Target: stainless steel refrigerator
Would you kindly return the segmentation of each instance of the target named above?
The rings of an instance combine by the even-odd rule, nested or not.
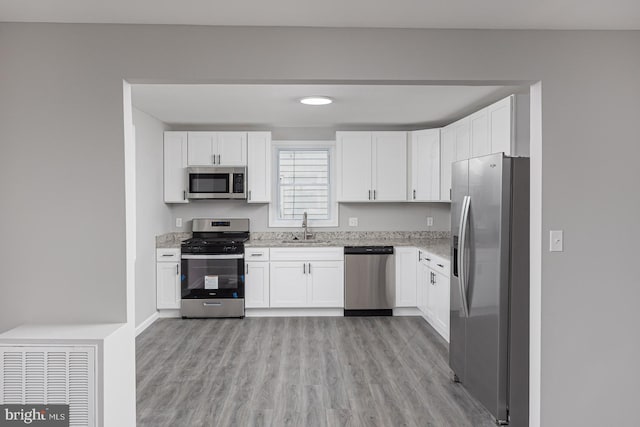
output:
[[[451,207],[452,257],[450,324],[450,364],[455,377],[469,392],[489,410],[498,423],[519,426],[528,426],[529,326],[529,158],[508,158],[501,153],[455,162],[452,168],[452,203]]]

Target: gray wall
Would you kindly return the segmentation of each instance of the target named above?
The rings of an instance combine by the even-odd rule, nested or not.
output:
[[[363,204],[351,203],[339,205],[339,227],[316,228],[316,231],[417,231],[425,230],[436,231],[449,230],[449,219],[450,203],[397,203]],[[250,218],[251,231],[292,231],[292,228],[268,228],[269,210],[267,204],[248,204],[243,201],[197,201],[184,205],[171,205],[171,214],[173,218],[171,231],[190,231],[191,223],[186,221],[199,217]],[[358,227],[348,227],[348,217],[358,217]],[[175,228],[175,217],[183,218],[183,228]],[[432,216],[434,220],[433,226],[427,228],[427,216]]]
[[[163,152],[162,148],[163,132],[169,128],[155,118],[137,109],[133,109],[133,122],[135,126],[136,137],[136,229],[135,322],[136,326],[156,312],[156,286],[155,279],[156,271],[155,236],[166,232],[172,223],[171,214],[168,206],[163,203]]]
[[[0,331],[25,321],[122,321],[126,320],[122,78],[138,81],[323,80],[543,81],[542,230],[565,229],[565,253],[549,253],[547,237],[542,243],[542,426],[632,425],[636,419],[635,406],[640,399],[639,378],[640,342],[637,338],[637,302],[640,298],[637,274],[637,243],[640,238],[640,197],[636,197],[640,171],[636,164],[640,154],[636,123],[640,113],[640,32],[497,31],[194,27],[24,24],[0,24],[0,199],[3,203],[0,233],[3,237],[0,255],[1,284]]]

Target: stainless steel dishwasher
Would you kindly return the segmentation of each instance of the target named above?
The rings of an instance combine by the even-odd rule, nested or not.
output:
[[[344,316],[370,316],[374,315],[385,316],[391,316],[395,301],[395,267],[394,250],[392,246],[348,246],[344,248],[345,258],[345,303]]]

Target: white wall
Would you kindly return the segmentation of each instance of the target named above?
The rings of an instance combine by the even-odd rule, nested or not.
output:
[[[151,315],[156,312],[156,288],[155,277],[156,273],[155,236],[164,233],[169,230],[172,223],[170,208],[163,201],[163,132],[169,128],[160,121],[144,112],[133,108],[133,118],[136,134],[136,234],[135,315],[135,325],[137,326]]]
[[[374,204],[340,203],[339,208],[339,227],[316,228],[317,231],[441,231],[450,229],[449,219],[450,203],[384,203]],[[191,223],[187,221],[193,218],[208,217],[235,218],[249,218],[251,231],[300,231],[292,228],[268,228],[269,209],[267,204],[249,204],[244,201],[224,201],[193,201],[188,204],[171,205],[172,225],[171,231],[190,231]],[[348,217],[358,217],[358,227],[348,227]],[[183,218],[183,228],[175,228],[175,221],[177,217]],[[433,227],[427,227],[427,216],[432,216],[434,220]]]
[[[0,23],[0,199],[2,203],[0,262],[1,272],[0,331],[26,321],[126,321],[124,172],[122,78],[135,82],[310,81],[319,79],[335,81],[492,81],[503,82],[543,81],[542,203],[542,231],[559,228],[565,230],[565,252],[547,253],[548,239],[542,242],[541,424],[546,427],[569,425],[593,426],[634,424],[640,393],[638,386],[640,350],[637,328],[637,303],[640,299],[637,270],[637,243],[640,239],[640,197],[635,197],[640,176],[637,160],[640,156],[636,123],[640,113],[640,54],[640,32],[586,31],[498,31],[284,28],[22,24]]]

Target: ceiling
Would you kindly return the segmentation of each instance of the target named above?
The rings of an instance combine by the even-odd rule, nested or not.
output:
[[[133,103],[135,107],[168,124],[211,125],[235,125],[277,127],[330,127],[347,129],[353,127],[370,125],[391,127],[397,126],[444,125],[514,92],[518,88],[502,86],[427,86],[405,85],[343,85],[253,84],[213,84],[201,85],[179,84],[139,84],[132,87]],[[299,103],[300,98],[311,95],[322,95],[331,97],[335,102],[327,106],[307,106]]]
[[[518,29],[640,29],[640,1],[636,0],[449,0],[381,0],[377,1],[365,0],[269,0],[181,0],[57,0],[53,1],[31,0],[0,0],[0,21],[41,22],[116,23],[215,25],[284,26],[343,27],[437,28]]]

